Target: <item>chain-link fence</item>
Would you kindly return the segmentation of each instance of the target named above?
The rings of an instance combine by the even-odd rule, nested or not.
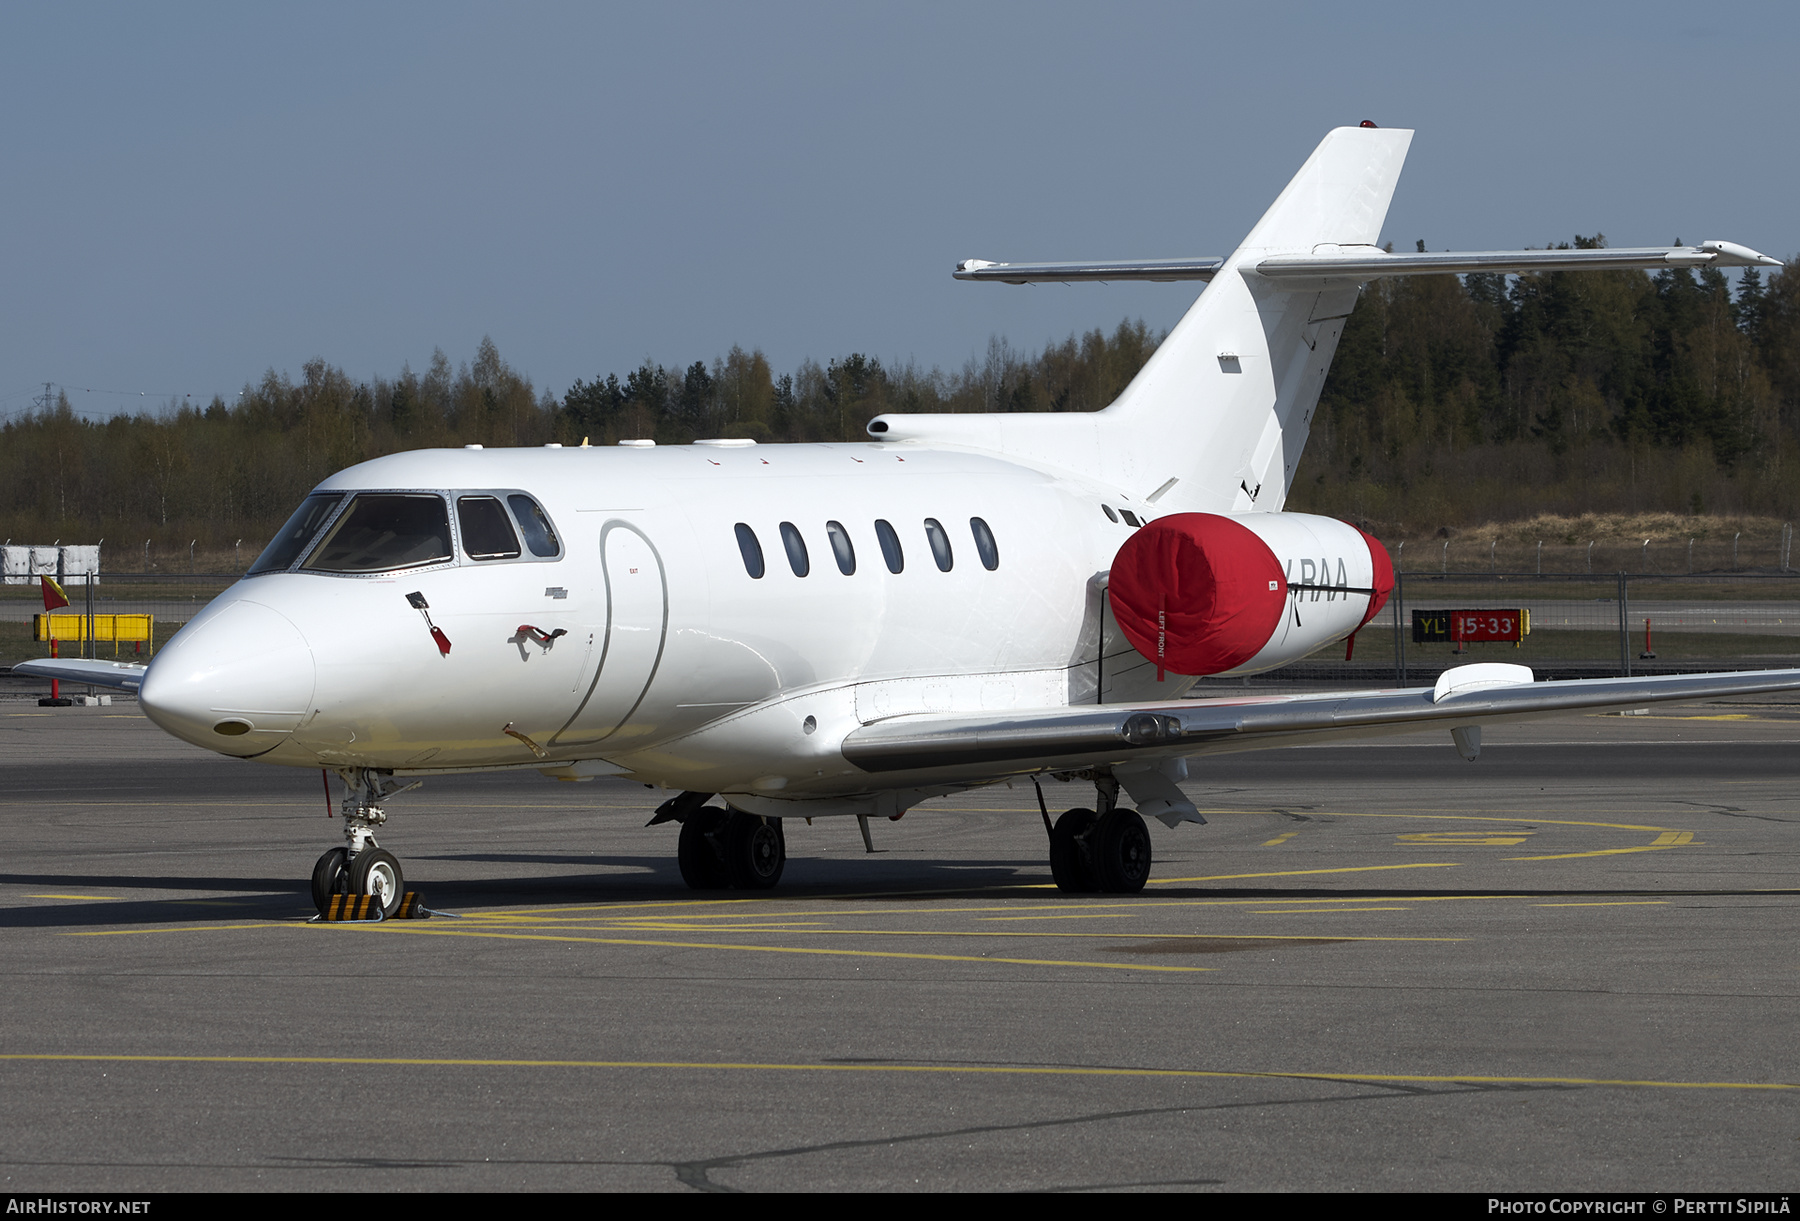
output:
[[[1769,526],[1758,523],[1749,530],[1727,530],[1709,524],[1690,536],[1659,522],[1647,525],[1644,538],[1525,538],[1484,534],[1479,530],[1433,539],[1416,539],[1389,545],[1396,567],[1411,574],[1464,575],[1577,575],[1609,578],[1621,571],[1637,576],[1705,575],[1709,577],[1792,573],[1795,529],[1790,525]]]
[[[1398,572],[1390,603],[1356,635],[1353,654],[1342,644],[1249,682],[1342,682],[1374,684],[1430,685],[1447,667],[1472,662],[1511,662],[1530,666],[1541,679],[1800,667],[1800,572],[1689,574],[1412,571]],[[1244,680],[1204,680],[1203,687],[1243,684]]]
[[[69,639],[58,640],[59,656],[146,660],[210,601],[240,578],[231,574],[102,574],[90,586],[74,578],[63,586],[72,606],[54,612],[61,619],[72,617],[79,621]],[[28,584],[0,584],[0,666],[49,655],[49,642],[36,639],[35,617],[45,613],[39,585],[35,579]],[[108,616],[148,616],[147,621],[123,622]],[[86,630],[89,612],[95,617],[95,631]],[[146,635],[144,640],[111,637]]]

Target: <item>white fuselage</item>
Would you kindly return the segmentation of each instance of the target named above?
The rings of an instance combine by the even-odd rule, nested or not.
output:
[[[1076,477],[979,453],[906,444],[852,444],[420,451],[369,461],[325,480],[319,491],[414,491],[459,495],[526,492],[544,506],[561,540],[556,558],[468,559],[461,544],[451,561],[364,576],[280,571],[241,580],[181,631],[152,664],[141,689],[147,712],[168,731],[220,752],[281,764],[420,772],[523,765],[566,777],[618,773],[667,787],[791,799],[867,794],[876,782],[843,759],[841,740],[861,723],[918,712],[992,711],[1179,696],[1193,680],[1156,673],[1110,626],[1102,578],[1144,503]],[[1328,595],[1299,638],[1283,630],[1245,671],[1283,663],[1355,628],[1368,601]],[[753,578],[737,533],[740,522],[755,534],[764,572]],[[891,572],[876,522],[891,523],[904,563]],[[804,540],[807,574],[795,575],[782,523]],[[990,529],[999,562],[990,570],[977,547],[975,518]],[[938,522],[951,553],[948,571],[935,558],[925,520]],[[882,788],[931,783],[924,773],[881,777]],[[1265,528],[1324,520],[1262,513]],[[852,544],[854,571],[841,571],[842,536]],[[426,618],[451,644],[441,652]]]

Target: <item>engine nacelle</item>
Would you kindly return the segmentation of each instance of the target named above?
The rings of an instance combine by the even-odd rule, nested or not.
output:
[[[1384,547],[1359,529],[1336,519],[1294,513],[1254,513],[1230,516],[1187,512],[1157,519],[1136,532],[1120,549],[1111,568],[1107,592],[1116,623],[1135,649],[1161,668],[1187,676],[1248,674],[1284,665],[1355,632],[1382,608],[1393,588],[1392,566]]]

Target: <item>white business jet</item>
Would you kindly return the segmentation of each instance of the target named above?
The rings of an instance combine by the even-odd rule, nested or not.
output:
[[[1444,725],[1471,759],[1485,721],[1800,687],[1800,671],[1539,683],[1522,665],[1454,667],[1431,689],[1185,701],[1197,677],[1268,671],[1350,637],[1380,610],[1393,584],[1386,550],[1350,524],[1281,510],[1341,331],[1364,282],[1390,275],[1781,264],[1728,241],[1678,248],[1391,254],[1375,245],[1412,133],[1364,126],[1331,131],[1235,253],[1225,258],[1058,264],[961,263],[958,278],[1007,282],[1188,278],[1211,283],[1116,402],[1096,414],[880,415],[860,444],[762,445],[726,438],[687,445],[419,451],[363,462],[320,483],[240,582],[209,604],[146,668],[91,661],[31,661],[14,671],[136,688],[145,713],[169,733],[222,754],[339,774],[346,844],[319,859],[312,888],[322,910],[336,893],[373,895],[393,915],[406,889],[399,860],[376,844],[390,796],[434,774],[524,768],[565,780],[617,775],[672,791],[653,821],[679,822],[679,868],[691,887],[768,888],[780,879],[791,818],[899,816],[925,799],[1011,778],[1076,777],[1094,784],[1094,806],[1066,811],[1050,829],[1050,869],[1063,891],[1138,891],[1152,868],[1145,817],[1203,822],[1179,786],[1195,756]]]

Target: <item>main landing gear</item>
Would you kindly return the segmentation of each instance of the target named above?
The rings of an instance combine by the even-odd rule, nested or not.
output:
[[[373,830],[385,823],[386,813],[380,802],[418,785],[400,783],[373,769],[362,768],[340,772],[350,789],[340,806],[347,846],[330,849],[321,856],[314,867],[311,884],[312,898],[321,916],[326,915],[332,896],[342,894],[375,896],[385,919],[398,915],[406,892],[402,869],[397,858],[377,845]]]
[[[703,804],[712,794],[684,793],[660,806],[650,825],[675,819],[681,823],[677,858],[682,878],[690,888],[702,890],[724,889],[767,890],[777,885],[785,867],[785,839],[780,818],[760,816]]]
[[[1107,775],[1096,779],[1101,812],[1085,808],[1070,809],[1058,818],[1049,831],[1051,872],[1057,887],[1065,893],[1136,893],[1142,890],[1151,872],[1152,854],[1149,834],[1141,816],[1134,810],[1117,807],[1118,782]]]
[[[781,818],[759,816],[705,804],[714,794],[685,791],[661,804],[648,826],[673,821],[680,822],[678,861],[682,879],[694,890],[763,890],[775,887],[785,867],[785,842]],[[1134,810],[1117,806],[1119,783],[1109,774],[1094,775],[1099,809],[1068,809],[1052,826],[1046,809],[1044,817],[1049,833],[1051,871],[1058,888],[1066,893],[1140,893],[1152,869],[1152,844],[1143,818]]]

